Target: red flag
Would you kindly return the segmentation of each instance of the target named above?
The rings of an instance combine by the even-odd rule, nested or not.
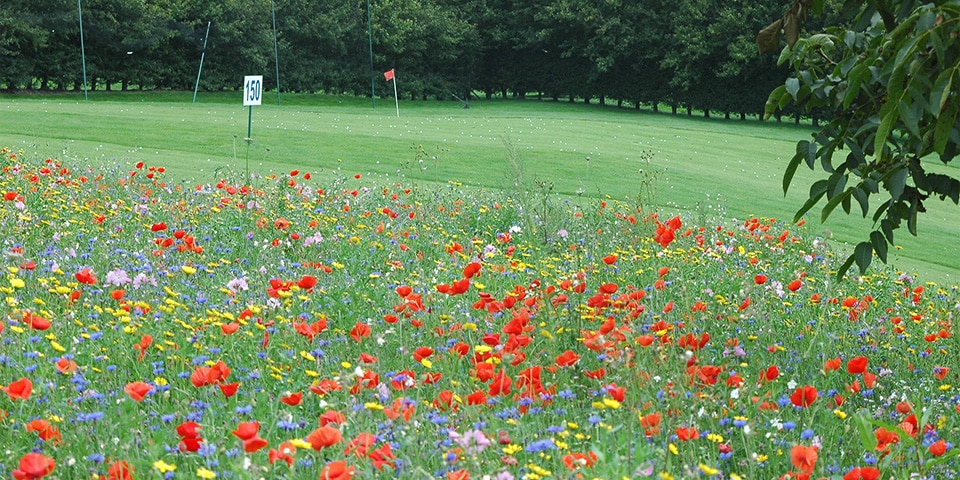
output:
[[[392,69],[384,73],[384,76],[386,80],[386,81],[390,81],[394,79],[395,73],[395,69]]]

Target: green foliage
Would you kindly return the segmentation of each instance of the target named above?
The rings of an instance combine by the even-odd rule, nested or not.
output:
[[[871,1],[861,6],[859,1],[847,4],[851,27],[829,27],[823,32],[799,39],[788,35],[788,45],[780,55],[780,63],[789,63],[796,74],[768,96],[766,118],[790,103],[808,110],[826,107],[834,112],[829,124],[813,135],[813,141],[800,141],[784,175],[783,188],[786,193],[801,162],[813,170],[818,163],[827,177],[812,184],[807,202],[797,211],[797,220],[824,199],[820,220],[824,222],[839,205],[848,215],[855,201],[864,219],[870,214],[871,196],[876,195],[872,219],[874,229],[868,240],[858,244],[837,275],[842,276],[855,263],[861,272],[869,267],[874,254],[885,263],[889,244],[894,246],[894,231],[905,223],[910,234],[918,235],[918,215],[926,211],[926,201],[932,197],[960,203],[960,184],[955,175],[936,172],[936,163],[947,164],[958,154],[960,99],[960,40],[960,5],[953,2],[928,3]],[[790,10],[823,12],[823,3],[796,0]],[[761,51],[769,50],[770,38],[766,29],[758,37]]]
[[[396,67],[400,95],[414,99],[467,99],[479,91],[488,97],[536,95],[540,98],[629,102],[634,106],[667,104],[744,115],[760,113],[766,92],[786,77],[786,69],[774,68],[772,59],[757,58],[742,25],[758,28],[779,9],[779,1],[745,2],[643,0],[639,1],[533,0],[376,0],[372,1],[294,0],[82,0],[88,81],[94,90],[160,89],[193,90],[208,23],[211,27],[199,87],[205,91],[236,90],[244,74],[264,74],[266,88],[295,92],[390,96],[392,92],[379,73]],[[0,87],[12,90],[79,90],[82,82],[77,2],[68,0],[10,1],[0,15]],[[276,56],[274,50],[274,12],[276,19]]]

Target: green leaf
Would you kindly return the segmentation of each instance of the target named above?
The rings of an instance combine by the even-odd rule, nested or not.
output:
[[[840,281],[845,275],[854,262],[854,256],[850,255],[838,270],[836,278]],[[861,439],[863,439],[863,435],[861,431]],[[867,451],[873,451],[872,450]]]
[[[843,108],[844,110],[848,109],[858,93],[862,84],[865,80],[869,79],[870,73],[869,69],[866,65],[861,63],[852,68],[848,76],[848,87],[843,100]]]
[[[756,39],[760,55],[770,52],[775,51],[779,45],[779,39],[782,22],[782,19],[778,19],[760,31],[757,36]]]
[[[880,114],[881,116],[881,121],[876,133],[874,141],[874,155],[878,158],[882,157],[883,148],[893,128],[894,123],[898,116],[897,107],[894,102],[889,101],[882,106]]]
[[[801,144],[807,141],[798,142],[797,153],[791,159],[788,164],[783,177],[782,186],[784,195],[785,197],[793,178],[801,162],[803,155]]]
[[[832,199],[836,196],[842,193],[846,185],[847,180],[847,176],[837,173],[838,174],[831,175],[828,180],[828,187],[827,194],[828,198]]]
[[[889,244],[893,245],[894,243],[893,228],[889,220],[884,219],[881,223],[881,229],[884,236]]]
[[[951,133],[954,127],[960,105],[956,102],[951,102],[947,108],[939,114],[934,131],[934,150],[941,156],[945,154],[947,145],[950,140]]]
[[[811,186],[809,198],[797,212],[794,217],[793,221],[798,222],[812,207],[818,203],[821,198],[825,195],[827,180],[819,180]]]
[[[785,85],[780,85],[773,90],[769,95],[764,108],[764,120],[768,120],[776,111],[778,109],[781,102],[781,98],[787,95],[787,93]]]
[[[799,80],[795,77],[789,77],[785,82],[785,86],[787,91],[796,102],[798,100],[797,95],[800,88],[800,84]]]
[[[917,215],[919,207],[920,198],[914,197],[910,204],[909,212],[907,216],[907,222],[908,230],[913,236],[917,236]]]
[[[930,113],[935,116],[939,117],[946,103],[950,96],[950,90],[952,86],[955,70],[951,68],[943,71],[938,76],[930,93]]]
[[[854,252],[855,261],[861,274],[865,273],[872,261],[873,252],[873,248],[870,242],[863,241],[858,244],[857,245]]]
[[[853,189],[852,195],[858,202],[861,208],[863,218],[866,218],[869,208],[869,203],[868,194],[864,191],[862,187],[858,186],[859,187]]]
[[[887,185],[887,189],[890,193],[892,200],[900,200],[903,194],[905,187],[908,173],[907,169],[900,167],[891,174]]]
[[[887,258],[888,246],[883,234],[878,231],[873,231],[870,235],[871,242],[873,249],[877,254],[878,258],[885,263],[887,262]]]
[[[785,14],[782,23],[785,38],[789,47],[792,49],[799,39],[800,35],[802,18],[802,14],[796,11],[796,3],[794,8],[793,8]]]
[[[920,119],[923,114],[923,104],[915,102],[909,102],[907,99],[903,98],[899,102],[898,109],[900,113],[900,117],[910,134],[916,137],[921,137],[919,126]]]
[[[821,223],[824,223],[829,216],[836,207],[846,198],[851,195],[851,189],[846,191],[841,194],[835,196],[829,200],[822,210],[821,215]]]

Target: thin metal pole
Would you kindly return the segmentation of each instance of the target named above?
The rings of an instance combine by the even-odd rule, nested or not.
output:
[[[85,54],[83,32],[82,23],[82,13],[81,0],[78,0],[78,10],[79,18],[80,36],[81,48],[82,62],[83,80],[84,100],[88,100],[87,76],[86,72],[85,59]]]
[[[366,0],[366,4],[368,20],[368,35],[369,43],[370,65],[371,89],[371,94],[372,108],[375,108],[375,80],[374,61],[372,45],[372,26],[370,4],[370,0]]]
[[[399,119],[399,106],[397,90],[397,83],[396,76],[394,76],[393,81],[394,93],[396,105],[397,116]]]
[[[201,56],[200,64],[193,97],[193,103],[197,102],[196,101],[197,93],[202,70],[202,67],[205,55],[205,51],[207,44],[207,40],[209,36],[209,32],[211,23],[209,20],[208,23],[204,39]]]
[[[279,63],[277,33],[276,14],[275,9],[275,5],[273,0],[271,0],[271,4],[273,20],[274,39],[275,55],[275,62],[277,85],[277,101],[278,107],[280,104],[280,86]]]

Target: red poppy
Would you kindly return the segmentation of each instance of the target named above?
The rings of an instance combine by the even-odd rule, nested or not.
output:
[[[866,369],[868,362],[867,357],[862,356],[858,356],[851,359],[847,362],[847,369],[848,373],[853,374],[858,374],[863,373]]]
[[[125,461],[121,460],[113,462],[108,468],[107,473],[107,480],[133,480],[133,468]]]
[[[612,383],[605,388],[605,389],[608,394],[614,399],[619,402],[623,402],[625,399],[626,387],[617,386],[616,383]]]
[[[350,336],[357,342],[361,342],[362,338],[366,338],[370,336],[371,332],[371,328],[370,326],[360,322],[357,322],[355,326],[350,330]]]
[[[138,361],[142,361],[145,355],[146,350],[151,346],[153,339],[151,335],[143,335],[140,340],[138,344],[133,347],[139,351]]]
[[[176,427],[176,432],[182,438],[178,445],[178,450],[185,452],[194,452],[198,451],[203,440],[200,436],[200,425],[195,422],[185,422]]]
[[[767,382],[775,380],[779,375],[779,371],[777,366],[773,365],[764,370],[760,371],[760,381],[767,381]]]
[[[322,425],[306,436],[305,440],[310,443],[312,448],[315,450],[319,450],[330,447],[340,442],[343,438],[341,432],[336,428],[328,425]]]
[[[259,422],[253,421],[248,422],[241,422],[232,433],[243,441],[244,451],[248,453],[253,453],[267,446],[269,442],[259,437],[258,433],[260,425]]]
[[[135,381],[127,384],[124,388],[124,392],[128,394],[130,398],[137,402],[142,402],[146,396],[148,394],[154,390],[154,386],[141,381]]]
[[[224,384],[218,384],[218,386],[225,398],[229,398],[236,394],[238,390],[240,383],[235,381],[234,383]]]
[[[618,258],[617,255],[612,254],[607,256],[603,257],[602,261],[606,264],[608,265],[612,265],[616,262]]]
[[[11,400],[28,400],[32,392],[32,381],[28,378],[24,377],[10,384],[6,387],[1,388],[7,393]]]
[[[203,386],[217,384],[224,382],[230,374],[231,370],[222,360],[210,367],[197,367],[190,377],[191,383],[198,388]]]
[[[489,387],[488,392],[490,396],[506,395],[510,393],[512,380],[502,368],[494,378]]]
[[[301,277],[297,285],[302,289],[309,291],[312,291],[313,287],[317,286],[318,281],[316,277],[309,275],[305,275]]]
[[[756,285],[761,285],[765,284],[768,278],[767,276],[762,274],[759,274],[755,276],[754,281]]]
[[[466,405],[482,405],[487,403],[487,398],[485,393],[481,390],[477,390],[466,397]]]
[[[292,406],[295,406],[300,404],[302,400],[302,392],[294,392],[296,393],[291,393],[280,397],[280,401],[285,404]]]
[[[346,418],[344,414],[335,410],[330,410],[319,416],[318,421],[321,426],[323,426],[331,424],[342,425],[346,423]]]
[[[811,405],[816,399],[818,395],[817,389],[815,387],[807,385],[802,387],[797,387],[790,397],[792,404],[799,407],[805,408]]]
[[[383,445],[370,453],[368,456],[372,463],[377,469],[383,471],[384,466],[393,466],[394,462],[391,460],[396,458],[392,451],[389,443],[384,443]]]
[[[233,435],[242,440],[247,440],[257,436],[260,428],[260,423],[256,421],[248,421],[239,423],[236,429],[231,432]]]
[[[481,270],[482,266],[479,262],[470,262],[463,270],[463,275],[465,279],[473,278],[477,273]]]
[[[676,435],[680,441],[685,441],[694,440],[699,438],[699,433],[695,427],[677,427],[676,430]]]
[[[33,312],[26,311],[25,313],[24,311],[23,322],[31,328],[35,330],[39,330],[44,331],[49,329],[52,325],[50,321],[43,317],[32,313]]]
[[[319,480],[347,480],[352,479],[355,474],[355,467],[347,464],[345,460],[339,460],[337,461],[331,462],[324,466],[319,475]]]
[[[945,454],[947,450],[947,445],[944,439],[940,439],[929,446],[928,449],[929,453],[935,457],[941,456]]]
[[[36,419],[26,423],[26,432],[36,432],[41,440],[59,442],[62,438],[61,434],[58,428],[54,426],[48,421],[44,419]]]
[[[802,472],[808,474],[813,472],[818,456],[818,448],[814,446],[795,445],[791,450],[791,462],[793,466]]]
[[[431,347],[422,346],[417,348],[414,352],[413,357],[415,361],[419,363],[422,360],[431,356],[435,352]]]
[[[17,469],[13,470],[12,474],[14,479],[19,480],[32,480],[39,479],[47,475],[52,473],[55,468],[55,460],[40,453],[31,452],[23,455],[20,459]]]
[[[802,281],[798,279],[799,280],[794,280],[790,282],[787,286],[788,290],[792,292],[794,292],[798,290],[802,287]]]
[[[183,452],[197,452],[200,448],[201,444],[204,440],[200,437],[185,437],[187,438],[182,438],[178,445],[178,449]]]
[[[566,467],[571,470],[577,470],[586,467],[591,467],[596,463],[598,458],[596,454],[591,451],[586,454],[575,452],[565,455],[562,460]]]
[[[284,442],[279,445],[278,449],[270,449],[268,453],[268,461],[271,465],[278,460],[286,461],[288,467],[292,467],[294,460],[292,454],[296,452],[296,448],[291,442]]]
[[[168,228],[166,224],[162,222],[158,222],[160,223],[155,223],[151,225],[151,231],[154,232],[163,231],[167,229]]]
[[[469,480],[470,476],[469,471],[464,469],[448,472],[446,476],[447,480]]]
[[[567,367],[575,365],[579,361],[580,357],[574,352],[570,350],[567,350],[562,353],[556,357],[556,365],[563,367]]]
[[[82,284],[92,285],[97,283],[97,279],[93,271],[89,268],[85,268],[80,271],[75,273],[75,277],[78,282]]]
[[[899,440],[899,436],[894,432],[882,427],[879,427],[873,432],[877,441],[876,451],[883,451],[888,449],[890,445],[898,444]]]
[[[376,436],[366,432],[362,432],[353,439],[344,451],[344,455],[348,455],[353,454],[359,457],[366,457],[368,454],[368,450],[376,441]]]
[[[840,356],[835,358],[826,360],[824,364],[824,371],[827,372],[834,370],[838,370],[841,364],[841,360]]]
[[[880,471],[875,467],[855,467],[843,476],[843,480],[875,480],[880,477]]]
[[[221,330],[224,335],[229,335],[234,333],[239,330],[240,324],[236,322],[227,323],[221,324]]]

